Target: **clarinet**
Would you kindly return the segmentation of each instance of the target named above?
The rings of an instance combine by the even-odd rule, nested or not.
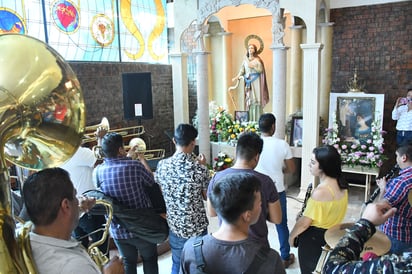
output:
[[[396,164],[392,167],[392,169],[383,177],[387,180],[392,178],[399,170],[399,166],[400,165]],[[380,193],[380,189],[379,187],[375,189],[375,190],[371,195],[369,199],[364,203],[365,206],[373,202],[377,197]]]
[[[309,198],[310,198],[313,187],[312,183],[310,183],[307,188],[304,199],[301,211],[298,214],[296,218],[297,221],[300,217],[302,217],[303,213],[305,209]],[[294,240],[293,245],[295,247],[299,246],[298,245],[299,240],[297,236]]]
[[[307,204],[308,200],[310,197],[313,187],[312,183],[310,183],[307,188],[304,199],[301,211],[298,214],[296,220],[300,218],[302,216]]]

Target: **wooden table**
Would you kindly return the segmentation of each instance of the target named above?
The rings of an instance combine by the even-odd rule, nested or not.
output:
[[[359,174],[365,175],[365,185],[359,184],[348,184],[351,186],[360,187],[365,188],[365,202],[369,199],[370,195],[371,181],[373,176],[377,177],[379,173],[379,168],[375,168],[360,166],[353,166],[353,167],[345,165],[342,165],[342,171],[346,173],[350,173]]]

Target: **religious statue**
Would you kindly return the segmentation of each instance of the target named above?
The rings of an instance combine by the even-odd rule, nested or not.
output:
[[[249,112],[249,121],[257,121],[262,113],[263,115],[263,107],[268,103],[269,97],[268,89],[266,79],[264,64],[262,60],[258,55],[261,51],[262,47],[258,50],[256,44],[249,44],[247,47],[247,52],[246,57],[242,63],[239,73],[231,81],[238,81],[243,78],[244,80],[245,105],[245,109]]]

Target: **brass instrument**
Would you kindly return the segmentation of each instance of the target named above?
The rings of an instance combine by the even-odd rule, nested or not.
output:
[[[147,150],[147,147],[145,142],[142,138],[136,137],[130,140],[128,145],[124,146],[125,150],[129,150],[133,147],[135,147],[137,153],[143,153],[146,160],[152,160],[163,159],[165,155],[165,149],[155,149]],[[92,149],[94,154],[97,159],[104,159],[103,154],[100,146],[94,146]],[[138,127],[122,128],[109,132],[118,132],[118,133],[133,128],[141,128],[141,132],[140,130],[136,135],[140,135],[144,133],[144,127],[142,126],[136,126]],[[127,137],[135,135],[133,133],[129,133],[128,135],[123,135],[123,137]]]
[[[85,132],[82,140],[82,144],[83,144],[91,142],[96,141],[95,131],[100,127],[108,131],[110,130],[110,127],[108,119],[105,117],[103,117],[100,124],[95,125],[91,126],[87,126],[85,129]]]
[[[82,140],[82,144],[90,143],[95,141],[96,143],[97,139],[95,135],[95,131],[100,127],[104,128],[108,132],[114,132],[120,134],[124,138],[137,136],[141,135],[145,133],[144,126],[136,126],[126,127],[114,129],[110,129],[109,120],[105,117],[103,117],[100,123],[100,124],[89,126],[85,127],[85,132]]]
[[[6,159],[16,165],[27,169],[36,170],[51,167],[60,166],[74,154],[81,142],[85,124],[85,108],[79,81],[70,67],[60,55],[51,47],[39,40],[28,36],[16,34],[2,34],[0,38],[0,170],[0,273],[37,273],[36,268],[29,249],[29,237],[25,237],[22,241],[16,239],[15,232],[15,222],[12,216],[9,175],[6,163]]]
[[[112,220],[113,216],[113,208],[111,203],[105,200],[99,199],[100,200],[96,200],[96,205],[101,205],[105,206],[107,213],[106,222],[103,234],[101,239],[100,240],[93,243],[88,247],[88,253],[92,259],[97,265],[101,270],[105,264],[109,262],[109,260],[101,251],[101,250],[97,247],[103,244],[106,240],[108,236],[109,232],[109,226]]]
[[[125,146],[125,149],[128,150],[135,146],[136,153],[143,153],[146,160],[152,160],[163,159],[165,155],[165,150],[163,149],[155,149],[147,150],[146,144],[142,138],[137,137],[132,139],[131,139],[128,146]]]

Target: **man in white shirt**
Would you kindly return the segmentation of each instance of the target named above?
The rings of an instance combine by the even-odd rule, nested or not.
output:
[[[30,175],[23,186],[23,191],[24,201],[29,217],[33,224],[32,232],[30,232],[30,240],[33,256],[38,272],[43,274],[66,273],[82,273],[86,274],[109,273],[119,274],[124,273],[122,262],[116,255],[110,262],[104,266],[102,272],[99,268],[91,259],[86,251],[79,242],[70,237],[73,230],[77,225],[79,217],[79,201],[76,197],[76,191],[67,172],[60,168],[49,168]],[[87,204],[87,209],[91,207],[90,200],[86,200]]]
[[[65,163],[60,167],[66,170],[70,174],[70,178],[78,194],[82,194],[86,191],[96,189],[96,188],[93,182],[93,169],[97,160],[92,150],[85,147],[79,147],[73,156]],[[73,236],[82,243],[86,249],[92,243],[100,240],[103,234],[103,230],[100,230],[106,222],[105,217],[101,215],[84,214],[79,220],[78,226],[73,230]],[[106,256],[108,252],[108,240],[98,247]],[[102,136],[96,136],[101,138],[108,131],[103,131],[105,132],[100,133]],[[86,235],[90,235],[91,241],[89,241],[89,236]]]
[[[397,137],[396,139],[398,147],[401,143],[411,141],[412,139],[412,88],[409,88],[407,92],[407,98],[398,98],[394,106],[392,113],[392,119],[397,121],[396,127],[397,133]]]
[[[256,167],[255,170],[269,176],[275,184],[278,192],[282,211],[282,221],[280,224],[276,224],[280,246],[280,252],[285,268],[294,263],[294,254],[290,253],[290,246],[288,241],[289,235],[289,230],[287,224],[287,214],[286,195],[284,181],[284,173],[291,173],[295,172],[295,166],[290,147],[285,141],[274,136],[276,128],[276,119],[274,115],[270,113],[265,113],[259,117],[259,127],[263,141],[263,149]]]

